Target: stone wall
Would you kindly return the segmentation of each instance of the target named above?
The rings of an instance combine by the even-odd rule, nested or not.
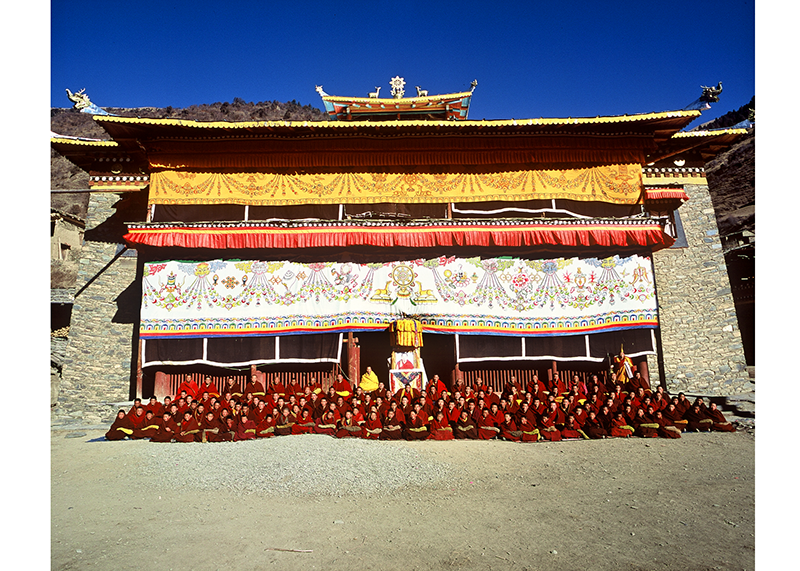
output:
[[[666,389],[674,395],[681,391],[692,395],[725,396],[746,393],[755,389],[748,375],[743,346],[712,202],[706,185],[686,185],[685,190],[691,199],[678,209],[689,247],[661,250],[653,255],[656,276]],[[659,382],[658,364],[655,357],[648,357],[648,365],[653,385]]]
[[[117,219],[130,214],[117,204],[123,200],[119,195],[110,193],[93,193],[90,200],[85,238],[79,266],[69,333],[56,404],[52,409],[51,422],[55,425],[79,422],[89,425],[111,423],[117,408],[117,403],[132,400],[132,374],[135,370],[134,355],[134,331],[138,324],[137,261],[134,250],[129,250],[120,255],[122,239]]]

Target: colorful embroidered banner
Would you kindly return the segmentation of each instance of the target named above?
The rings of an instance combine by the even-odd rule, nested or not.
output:
[[[215,260],[199,262],[168,261],[145,263],[140,335],[144,338],[240,336],[357,331],[383,331],[397,319],[412,318],[422,322],[425,332],[444,333],[543,336],[578,334],[658,326],[652,264],[649,257],[634,255],[623,258],[492,259],[443,257],[435,259],[362,264],[325,262],[305,264],[285,261],[233,261]]]
[[[520,170],[493,172],[477,169],[473,172],[446,173],[404,172],[268,173],[261,172],[227,173],[201,173],[167,170],[151,173],[149,204],[241,204],[256,205],[351,204],[391,202],[416,203],[477,202],[482,201],[524,201],[540,199],[568,199],[580,201],[599,201],[623,204],[638,204],[642,197],[642,172],[640,164],[626,164],[562,170]]]

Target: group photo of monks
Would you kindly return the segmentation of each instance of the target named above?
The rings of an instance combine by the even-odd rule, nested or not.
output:
[[[153,396],[147,404],[136,398],[131,410],[120,410],[105,436],[106,440],[148,439],[152,442],[222,442],[307,434],[323,434],[338,438],[358,438],[372,440],[445,440],[462,439],[525,442],[637,437],[650,438],[679,438],[686,432],[736,431],[715,404],[699,397],[691,401],[685,394],[669,395],[660,385],[653,390],[641,375],[632,371],[623,353],[606,383],[596,374],[584,381],[576,374],[572,379],[561,379],[557,371],[545,382],[535,375],[524,386],[512,376],[501,393],[479,379],[471,385],[459,379],[449,391],[437,374],[428,382],[424,392],[404,384],[393,393],[369,366],[358,383],[352,383],[340,373],[327,391],[317,384],[301,385],[296,379],[287,385],[265,376],[266,387],[255,373],[244,387],[230,377],[220,391],[208,375],[200,386],[192,380],[182,383],[174,397],[165,397],[161,403]]]

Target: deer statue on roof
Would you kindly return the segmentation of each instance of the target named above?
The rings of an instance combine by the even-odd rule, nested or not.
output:
[[[417,97],[427,97],[428,95],[428,91],[426,90],[421,90],[420,86],[416,86],[417,93]]]
[[[369,98],[378,98],[379,96],[380,87],[376,86],[374,92],[370,92],[369,94]]]

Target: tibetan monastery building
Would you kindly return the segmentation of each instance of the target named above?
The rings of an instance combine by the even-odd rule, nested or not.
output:
[[[115,401],[172,393],[183,378],[210,373],[219,384],[227,376],[268,375],[326,384],[339,370],[356,382],[368,365],[387,382],[393,348],[389,331],[398,322],[412,320],[421,328],[420,367],[450,383],[479,377],[500,389],[512,374],[523,381],[532,374],[605,374],[621,346],[642,375],[672,391],[721,396],[750,390],[733,301],[703,168],[706,161],[744,135],[745,130],[684,131],[702,112],[686,110],[619,116],[563,119],[469,120],[468,113],[473,91],[436,96],[364,98],[330,96],[318,88],[330,121],[217,122],[94,116],[112,140],[96,142],[53,137],[52,147],[90,173],[92,197],[60,400]]]

